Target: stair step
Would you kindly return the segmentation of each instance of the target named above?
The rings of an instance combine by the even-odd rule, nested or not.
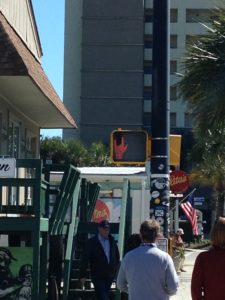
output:
[[[69,290],[68,299],[69,300],[96,300],[94,291],[93,289],[91,290]],[[119,291],[114,289],[115,290],[111,290],[110,293],[112,296],[112,298],[113,300],[115,295],[119,295],[120,293]],[[118,299],[117,296],[116,299]],[[111,297],[110,298],[111,300]]]

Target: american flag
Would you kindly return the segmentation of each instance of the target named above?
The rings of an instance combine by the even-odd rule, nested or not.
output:
[[[184,212],[187,218],[191,224],[194,235],[198,235],[197,217],[196,211],[191,202],[192,202],[192,194],[185,203],[181,203],[180,206]]]

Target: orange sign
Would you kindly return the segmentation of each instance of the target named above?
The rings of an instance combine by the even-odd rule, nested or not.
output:
[[[98,199],[96,202],[96,205],[93,214],[92,220],[93,222],[98,223],[102,221],[103,220],[110,220],[110,212],[108,206],[102,201]]]
[[[188,189],[189,185],[189,181],[188,176],[184,171],[178,170],[174,170],[176,171],[171,172],[170,177],[170,189],[172,192],[172,193],[176,194],[184,192]]]

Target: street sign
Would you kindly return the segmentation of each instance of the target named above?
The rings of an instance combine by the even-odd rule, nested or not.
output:
[[[194,197],[194,206],[202,206],[204,204],[205,198],[206,197]]]
[[[168,253],[168,239],[166,238],[159,238],[161,239],[157,239],[156,242],[158,248],[163,251]]]
[[[0,158],[0,177],[13,178],[15,177],[16,173],[16,162],[15,158]]]

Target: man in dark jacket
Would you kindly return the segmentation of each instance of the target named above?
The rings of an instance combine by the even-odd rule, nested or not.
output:
[[[87,276],[87,272],[88,266],[90,267],[91,277],[94,287],[97,299],[100,300],[109,300],[109,292],[111,285],[117,274],[118,269],[119,265],[119,253],[117,245],[114,239],[110,233],[110,223],[106,220],[102,220],[98,225],[98,233],[93,237],[88,240],[83,256],[81,264],[80,273],[80,280],[83,286]]]

